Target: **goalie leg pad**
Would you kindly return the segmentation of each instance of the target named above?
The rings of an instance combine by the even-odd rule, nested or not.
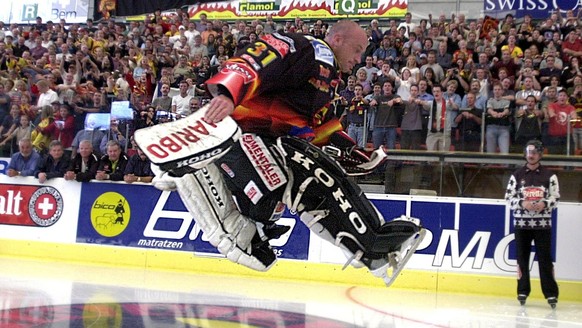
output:
[[[214,164],[210,164],[205,168],[179,178],[174,178],[177,190],[185,206],[194,217],[195,221],[213,246],[217,247],[218,251],[232,261],[259,271],[266,271],[275,263],[276,258],[268,243],[262,243],[254,244],[253,240],[259,240],[255,222],[240,213],[236,207],[220,173]]]
[[[240,212],[258,222],[267,223],[278,220],[284,207],[280,202],[287,182],[286,170],[281,162],[281,156],[271,140],[265,139],[253,134],[243,134],[239,140],[226,155],[216,161],[216,166],[222,173],[227,186],[235,198],[237,206]]]
[[[290,178],[284,196],[284,202],[292,212],[297,212],[302,220],[310,229],[323,238],[333,243],[352,254],[354,259],[359,260],[373,270],[386,264],[387,254],[399,250],[401,245],[420,231],[420,223],[415,221],[402,223],[393,221],[386,223],[358,186],[347,178],[346,173],[326,154],[318,148],[300,139],[289,137],[281,137],[278,144],[284,151]]]

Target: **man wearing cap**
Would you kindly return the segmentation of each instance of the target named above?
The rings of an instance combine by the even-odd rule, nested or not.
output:
[[[524,152],[526,164],[514,172],[509,180],[506,191],[505,198],[514,214],[514,230],[517,253],[518,273],[517,292],[519,302],[524,305],[531,291],[531,287],[529,278],[531,245],[533,240],[535,245],[541,283],[542,291],[549,304],[555,309],[559,293],[558,286],[554,277],[554,268],[552,256],[552,211],[557,205],[560,197],[558,177],[540,163],[543,153],[543,144],[537,140],[531,140],[526,144]]]

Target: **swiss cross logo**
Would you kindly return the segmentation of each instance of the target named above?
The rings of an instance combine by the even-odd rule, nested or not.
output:
[[[12,185],[2,185],[0,196],[0,224],[5,224],[29,226],[38,226],[47,227],[56,223],[62,215],[63,211],[63,198],[57,189],[49,186],[40,187],[36,186]]]
[[[52,195],[48,194],[44,194],[39,196],[34,209],[36,215],[39,219],[44,220],[48,219],[54,215],[57,210],[57,200]]]

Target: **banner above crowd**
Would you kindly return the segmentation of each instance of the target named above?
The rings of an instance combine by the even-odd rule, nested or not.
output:
[[[548,18],[549,14],[554,11],[559,10],[564,14],[567,10],[578,10],[582,9],[582,1],[576,0],[484,0],[484,13],[492,17],[501,18],[508,14],[513,14],[515,18],[520,18],[528,14],[535,19],[544,19]]]
[[[88,2],[85,0],[52,0],[48,1],[26,0],[3,0],[2,4],[5,10],[0,11],[0,21],[8,24],[13,23],[24,24],[29,23],[34,24],[37,17],[41,17],[44,22],[51,20],[56,23],[61,19],[65,19],[67,23],[84,23],[88,17]]]
[[[404,17],[408,7],[408,0],[315,0],[311,1],[301,0],[235,0],[235,1],[203,3],[189,6],[188,11],[191,18],[196,19],[203,13],[207,15],[208,19],[234,20],[243,19],[263,19],[268,15],[272,15],[275,20],[282,19],[293,19],[297,17],[304,19],[318,19],[359,18]]]

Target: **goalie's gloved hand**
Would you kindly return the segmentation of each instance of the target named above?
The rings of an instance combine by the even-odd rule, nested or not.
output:
[[[330,136],[330,145],[323,146],[322,150],[336,160],[349,176],[354,176],[365,175],[371,173],[381,164],[386,160],[386,154],[382,149],[378,149],[372,152],[368,152],[363,149],[357,147],[356,142],[343,131],[339,131]]]

